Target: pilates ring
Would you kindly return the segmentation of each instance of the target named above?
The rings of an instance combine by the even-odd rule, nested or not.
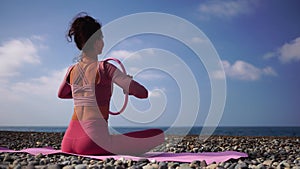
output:
[[[109,114],[114,115],[118,115],[122,113],[126,108],[128,101],[128,93],[125,93],[125,99],[122,107],[119,111],[115,112],[109,111]],[[113,61],[119,64],[123,73],[126,74],[127,74],[124,66],[119,59],[110,57],[110,58],[105,59],[104,62],[107,61]]]

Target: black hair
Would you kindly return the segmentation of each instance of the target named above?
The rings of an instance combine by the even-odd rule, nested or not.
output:
[[[98,39],[102,37],[101,26],[101,24],[95,19],[84,12],[80,12],[82,13],[77,14],[71,23],[67,35],[67,41],[71,43],[73,38],[74,40],[76,45],[79,50],[88,51],[93,49],[93,45],[92,44]]]

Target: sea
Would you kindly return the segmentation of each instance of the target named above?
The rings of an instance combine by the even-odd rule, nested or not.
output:
[[[239,127],[233,126],[235,127],[228,127],[220,126],[218,127],[161,127],[151,127],[154,128],[158,128],[164,130],[166,135],[178,135],[182,136],[189,135],[211,135],[232,136],[279,136],[296,137],[300,137],[300,126],[294,127]],[[67,127],[42,126],[41,126],[0,126],[0,131],[11,131],[32,132],[66,132]],[[124,133],[141,130],[150,129],[146,127],[112,127],[109,131],[113,134],[117,134]]]

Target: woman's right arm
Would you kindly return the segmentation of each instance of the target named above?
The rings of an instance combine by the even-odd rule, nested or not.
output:
[[[148,96],[148,92],[146,88],[134,80],[130,77],[119,70],[118,68],[111,64],[107,62],[103,64],[104,65],[108,75],[112,78],[112,81],[122,88],[124,91],[124,92],[134,96],[141,99],[149,97]]]

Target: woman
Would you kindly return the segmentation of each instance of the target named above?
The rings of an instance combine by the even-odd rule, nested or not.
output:
[[[104,47],[103,36],[101,30],[101,25],[93,18],[85,14],[79,14],[73,21],[67,34],[70,42],[74,39],[77,47],[82,53],[78,62],[69,68],[63,82],[60,87],[58,94],[58,98],[73,98],[74,102],[74,110],[72,118],[62,141],[62,151],[71,153],[92,155],[97,154],[141,154],[146,152],[164,142],[164,135],[162,130],[156,129],[152,129],[129,133],[122,135],[111,135],[108,130],[109,108],[112,91],[112,83],[115,83],[122,88],[125,92],[138,98],[148,98],[148,91],[141,85],[128,76],[123,73],[113,65],[107,62],[99,62],[97,55],[102,53],[103,45]]]

